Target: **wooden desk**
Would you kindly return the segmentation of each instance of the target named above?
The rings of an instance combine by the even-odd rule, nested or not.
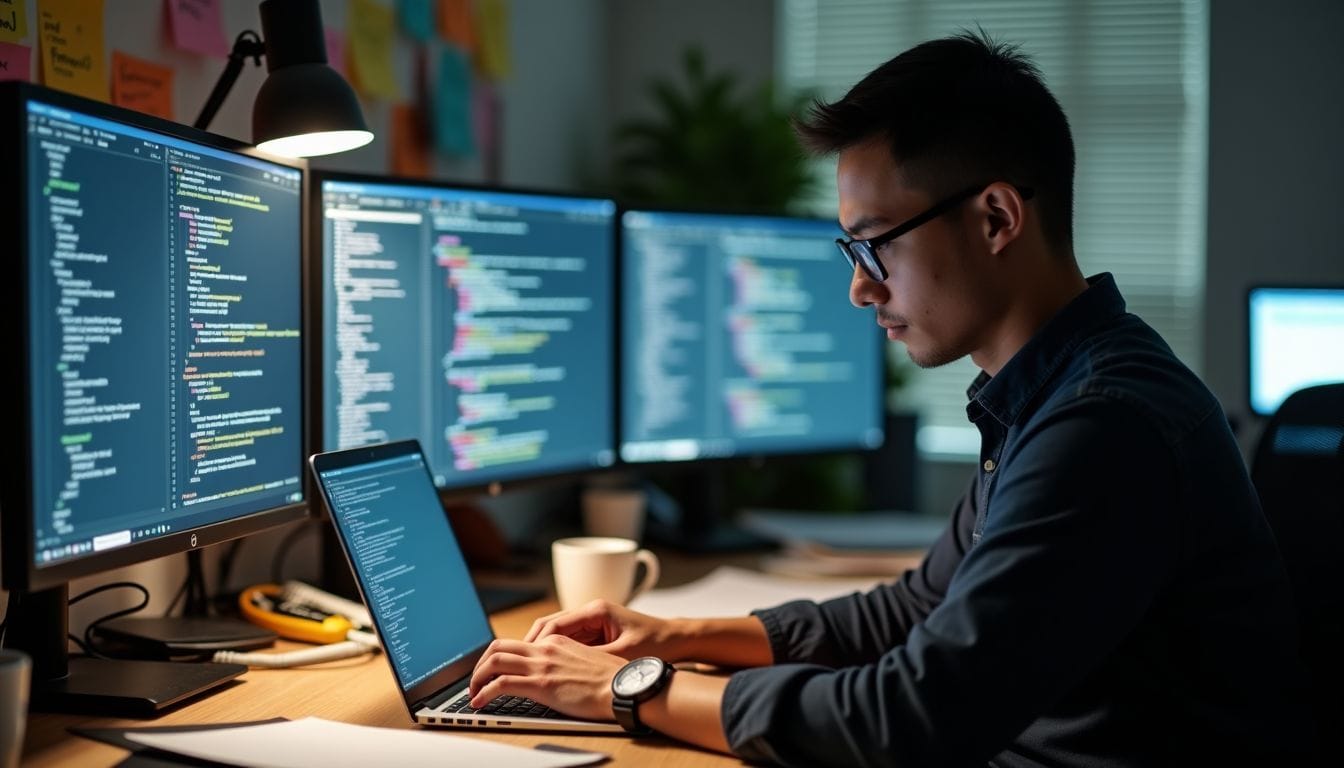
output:
[[[347,723],[396,728],[413,728],[386,659],[381,655],[372,655],[314,666],[272,670],[252,669],[225,689],[186,704],[152,721],[34,713],[29,719],[22,761],[23,768],[113,766],[127,758],[127,751],[70,734],[68,727],[137,727],[239,722],[280,717],[292,719],[314,716]],[[624,736],[573,736],[552,732],[469,731],[449,728],[444,732],[488,739],[526,747],[548,743],[611,754],[615,765],[648,766],[742,766],[742,761],[660,737],[635,740]],[[536,617],[559,609],[553,598],[494,614],[490,620],[497,636],[521,638]],[[665,566],[671,570],[664,583],[678,583],[698,577],[719,563],[737,561],[746,562],[748,558],[696,558],[663,555]]]

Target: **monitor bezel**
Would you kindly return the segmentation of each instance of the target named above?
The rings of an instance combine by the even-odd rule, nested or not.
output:
[[[262,509],[232,518],[37,567],[33,517],[30,450],[34,435],[30,387],[27,375],[20,375],[12,391],[25,406],[20,422],[3,442],[4,467],[0,471],[5,486],[0,491],[0,526],[2,530],[3,584],[6,589],[29,592],[57,587],[74,579],[239,538],[311,517],[312,485],[305,479],[299,482],[305,500]],[[0,185],[0,226],[7,222],[19,274],[0,293],[5,298],[8,348],[23,354],[21,369],[26,371],[29,356],[27,282],[29,277],[26,196],[27,166],[26,102],[33,100],[156,133],[282,165],[299,171],[307,183],[307,165],[304,161],[266,155],[243,142],[140,113],[23,82],[0,82],[0,114],[8,114],[8,120],[0,119],[0,156],[7,156],[7,166],[15,169],[14,181]],[[307,195],[300,187],[300,291],[306,295],[308,263],[307,218]],[[300,311],[300,393],[309,392],[309,330]],[[304,465],[312,446],[310,410],[300,406],[302,456],[295,457],[301,478],[308,478]]]
[[[1244,402],[1251,417],[1268,419],[1274,412],[1262,412],[1257,409],[1254,398],[1254,359],[1255,351],[1253,343],[1254,320],[1251,309],[1252,297],[1259,291],[1287,291],[1339,293],[1344,299],[1344,283],[1287,283],[1275,282],[1250,284],[1246,289],[1242,309],[1244,316],[1244,353],[1243,378],[1245,390]]]
[[[619,338],[619,268],[620,264],[619,203],[611,197],[598,194],[427,178],[315,169],[309,173],[311,281],[307,291],[313,298],[309,323],[316,330],[312,338],[312,367],[309,378],[313,383],[311,401],[312,445],[319,453],[339,450],[325,446],[325,321],[323,317],[325,294],[325,257],[323,189],[326,182],[431,188],[460,192],[479,192],[493,194],[513,194],[611,203],[613,214],[609,235],[612,269],[607,291],[612,300],[612,318],[608,341],[615,356]],[[440,498],[446,502],[467,500],[484,496],[497,496],[506,491],[564,482],[602,473],[620,471],[621,465],[616,439],[618,434],[617,413],[613,413],[606,445],[612,451],[613,461],[607,466],[580,465],[549,469],[496,480],[482,479],[455,485],[436,486]],[[618,397],[619,369],[612,366],[610,383],[613,404]]]
[[[616,399],[617,461],[619,466],[633,470],[661,467],[667,468],[726,465],[742,462],[758,464],[774,459],[794,459],[876,453],[888,440],[886,425],[887,342],[874,324],[873,343],[877,357],[879,375],[874,394],[878,422],[877,426],[882,432],[882,441],[873,447],[861,441],[801,447],[796,450],[783,449],[743,451],[726,455],[700,456],[683,460],[659,458],[642,461],[629,461],[621,454],[624,432],[626,391],[621,378],[624,371],[624,324],[626,297],[622,289],[626,259],[624,229],[625,214],[630,213],[661,215],[667,214],[732,219],[759,219],[815,223],[830,226],[839,234],[842,230],[836,221],[825,217],[761,212],[746,208],[734,210],[717,207],[703,207],[623,205],[618,208],[616,233],[618,243],[616,328],[617,336],[616,355],[617,395]]]

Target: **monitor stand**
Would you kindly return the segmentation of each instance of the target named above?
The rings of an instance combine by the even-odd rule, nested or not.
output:
[[[6,646],[24,651],[34,659],[30,705],[36,711],[91,714],[140,718],[156,716],[167,709],[230,682],[247,671],[244,665],[228,664],[117,660],[69,656],[67,648],[68,616],[68,586],[64,584],[57,587],[20,595],[12,607],[14,615],[6,617]]]

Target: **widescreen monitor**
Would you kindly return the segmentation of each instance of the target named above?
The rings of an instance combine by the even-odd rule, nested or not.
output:
[[[498,490],[499,484],[604,468],[614,464],[614,375],[615,204],[607,199],[464,187],[408,180],[321,173],[314,181],[320,207],[321,383],[321,445],[327,451],[408,438],[420,439],[436,485],[445,491]]]
[[[1252,413],[1263,416],[1272,415],[1286,398],[1296,390],[1316,385],[1344,381],[1344,287],[1312,287],[1260,286],[1248,290],[1248,394]]]
[[[65,608],[68,581],[159,556],[189,550],[300,519],[307,514],[302,476],[306,449],[302,320],[303,166],[264,158],[235,142],[149,117],[24,84],[6,83],[0,89],[0,145],[7,170],[0,194],[12,273],[4,283],[7,347],[12,351],[2,506],[5,587],[22,595],[23,614],[7,618],[7,644],[24,644],[38,658],[34,697],[40,704],[43,676],[66,665]],[[76,690],[77,674],[63,686]],[[51,621],[32,618],[45,610]]]
[[[870,312],[857,311],[847,300],[849,273],[833,242],[839,231],[834,222],[799,218],[629,210],[622,213],[620,456],[628,463],[679,461],[875,449],[883,443],[882,389],[883,367],[882,338]]]

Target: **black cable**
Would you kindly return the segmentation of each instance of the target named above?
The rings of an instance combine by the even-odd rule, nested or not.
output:
[[[92,637],[93,630],[98,626],[110,620],[138,612],[146,608],[150,600],[149,590],[142,585],[134,582],[122,581],[107,584],[92,588],[70,599],[67,605],[72,606],[85,599],[106,591],[119,588],[131,588],[140,591],[142,599],[138,605],[128,608],[119,610],[103,616],[89,623],[85,628],[83,641],[71,635],[70,639],[77,644],[86,655],[102,658],[108,658],[94,649],[95,644]]]
[[[278,546],[272,561],[271,574],[271,581],[279,585],[282,581],[284,562],[293,546],[303,535],[319,529],[317,525],[306,522],[297,526],[284,537]]]

